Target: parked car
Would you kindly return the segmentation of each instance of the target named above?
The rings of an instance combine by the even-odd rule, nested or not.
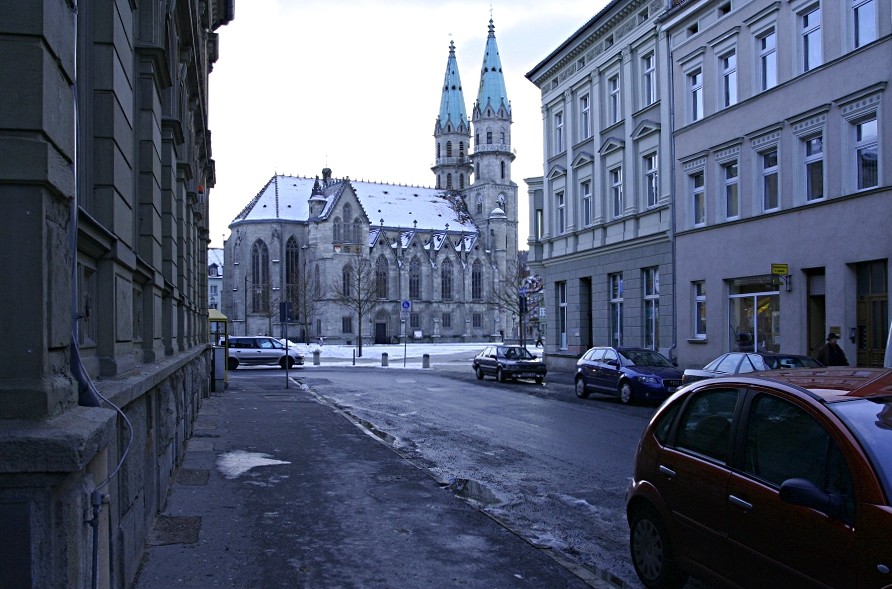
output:
[[[287,348],[281,341],[275,338],[266,336],[229,336],[228,341],[228,370],[235,370],[241,365],[278,365],[283,368],[287,367],[300,366],[304,365],[304,357],[293,345]]]
[[[759,371],[794,368],[818,368],[824,365],[810,356],[803,355],[761,352],[730,352],[721,355],[709,363],[702,369],[685,369],[683,375],[681,384],[686,384],[707,378]]]
[[[575,381],[576,395],[580,398],[587,398],[591,392],[618,396],[621,402],[625,404],[643,401],[663,401],[681,385],[682,372],[668,359],[654,350],[639,348],[594,347],[588,350],[577,362]]]
[[[547,367],[543,361],[524,347],[516,345],[493,345],[485,348],[473,359],[473,368],[478,379],[483,379],[485,375],[490,375],[495,377],[497,381],[504,382],[509,379],[525,378],[534,379],[536,383],[541,384],[547,373]]]
[[[630,532],[630,552],[636,572],[647,587],[663,589],[680,588],[689,573],[725,587],[773,587],[881,588],[892,586],[892,384],[892,369],[834,367],[830,368],[783,370],[709,379],[684,387],[661,406],[646,428],[638,446],[626,506]]]

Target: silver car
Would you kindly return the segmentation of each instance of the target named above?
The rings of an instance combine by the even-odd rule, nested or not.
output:
[[[228,370],[235,370],[241,365],[277,365],[283,368],[290,368],[296,365],[301,367],[304,363],[304,356],[293,347],[287,347],[276,338],[265,336],[229,336],[228,341]]]

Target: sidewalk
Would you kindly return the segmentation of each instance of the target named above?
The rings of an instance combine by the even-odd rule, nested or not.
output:
[[[212,394],[202,406],[182,467],[177,473],[165,511],[157,518],[135,589],[206,588],[210,587],[315,589],[356,588],[400,589],[458,587],[487,589],[522,588],[578,588],[606,586],[595,581],[585,582],[543,551],[539,550],[452,494],[430,476],[369,435],[331,407],[320,402],[293,379],[286,390],[281,380],[272,385],[266,374],[243,372],[231,379],[225,392]]]

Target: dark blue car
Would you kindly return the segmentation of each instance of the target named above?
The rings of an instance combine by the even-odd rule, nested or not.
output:
[[[681,386],[682,372],[664,356],[653,350],[641,348],[628,348],[596,347],[587,351],[577,362],[575,381],[576,395],[580,398],[587,398],[591,392],[617,396],[624,405],[633,402],[661,402]]]

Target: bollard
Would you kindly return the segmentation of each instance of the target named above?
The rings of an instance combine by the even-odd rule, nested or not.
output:
[[[381,362],[383,367],[385,367],[389,366],[389,364],[388,357],[389,357],[387,352],[383,352],[382,355]]]
[[[320,365],[320,351],[318,350],[314,350],[313,353],[313,364],[316,366]]]
[[[430,368],[430,355],[426,353],[424,353],[422,359],[422,368]]]

